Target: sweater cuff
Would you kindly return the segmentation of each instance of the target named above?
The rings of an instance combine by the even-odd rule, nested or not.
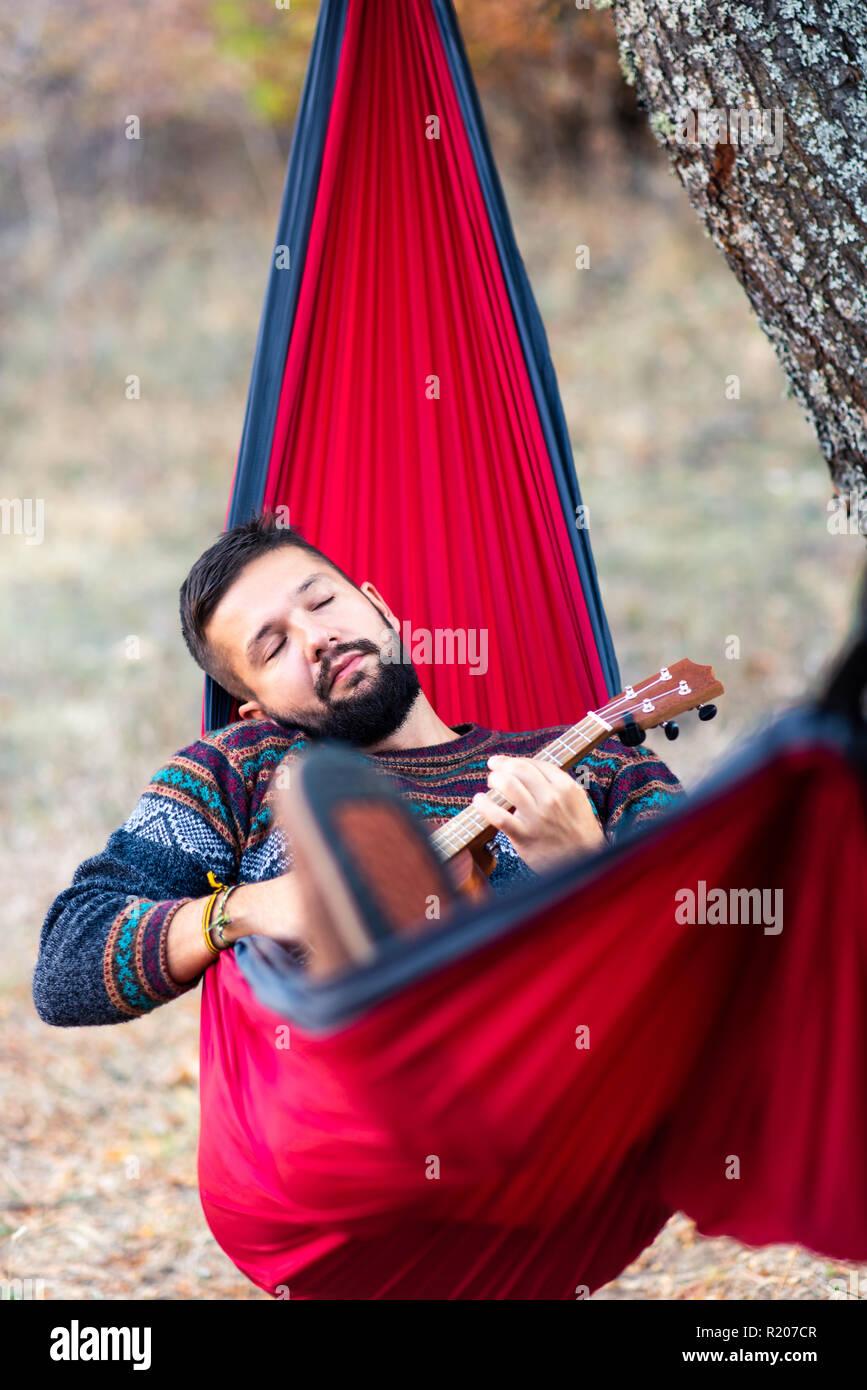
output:
[[[104,953],[103,971],[106,990],[114,1007],[128,1016],[139,1016],[195,987],[201,976],[179,985],[169,974],[167,959],[167,938],[170,925],[176,911],[193,898],[160,901],[133,898],[128,901],[111,925]]]

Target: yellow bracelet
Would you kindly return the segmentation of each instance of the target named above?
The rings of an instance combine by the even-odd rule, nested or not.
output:
[[[219,948],[214,945],[210,935],[210,920],[212,913],[214,904],[222,889],[218,888],[207,900],[203,913],[202,928],[204,941],[210,952],[215,956],[219,954]]]

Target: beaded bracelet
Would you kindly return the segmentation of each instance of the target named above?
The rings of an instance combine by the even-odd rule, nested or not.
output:
[[[230,924],[232,919],[227,916],[225,910],[228,899],[233,891],[244,884],[240,882],[224,888],[218,915],[210,925],[215,929],[222,946],[218,950],[225,949],[234,943],[226,939],[224,933],[224,927]]]
[[[222,927],[225,923],[218,918],[216,922],[211,922],[214,905],[221,893],[225,893],[227,897],[231,889],[214,875],[212,871],[208,871],[207,876],[209,882],[214,891],[207,900],[203,913],[203,919],[202,928],[204,941],[209,951],[216,956],[231,943],[226,942],[223,934]],[[220,947],[216,946],[211,935],[213,925],[219,925],[220,929],[218,935],[224,944]]]

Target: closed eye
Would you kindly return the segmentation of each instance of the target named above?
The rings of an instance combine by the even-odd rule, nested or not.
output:
[[[278,645],[278,646],[271,651],[266,659],[266,663],[272,660],[280,651],[285,644],[285,638]],[[314,611],[333,601],[333,595],[314,606]]]

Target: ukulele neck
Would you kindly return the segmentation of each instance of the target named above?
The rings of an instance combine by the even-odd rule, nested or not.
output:
[[[568,770],[583,756],[612,733],[612,727],[597,712],[589,712],[580,722],[572,726],[533,755],[534,759]],[[490,839],[495,832],[483,815],[469,806],[434,831],[431,837],[435,847],[445,861],[464,849],[477,847]],[[497,791],[488,788],[487,793],[495,803],[507,808],[512,804]]]
[[[631,737],[637,729],[645,731],[671,721],[686,711],[698,709],[701,720],[713,717],[715,707],[706,703],[725,692],[711,668],[683,660],[664,668],[637,687],[629,685],[599,710],[588,712],[582,720],[568,728],[534,755],[536,760],[569,769],[586,753],[611,735],[622,736],[628,727]],[[472,850],[486,844],[495,832],[484,816],[470,805],[436,830],[432,837],[436,849],[446,861],[467,847]],[[497,805],[510,809],[511,803],[497,791],[488,790],[488,794]]]

